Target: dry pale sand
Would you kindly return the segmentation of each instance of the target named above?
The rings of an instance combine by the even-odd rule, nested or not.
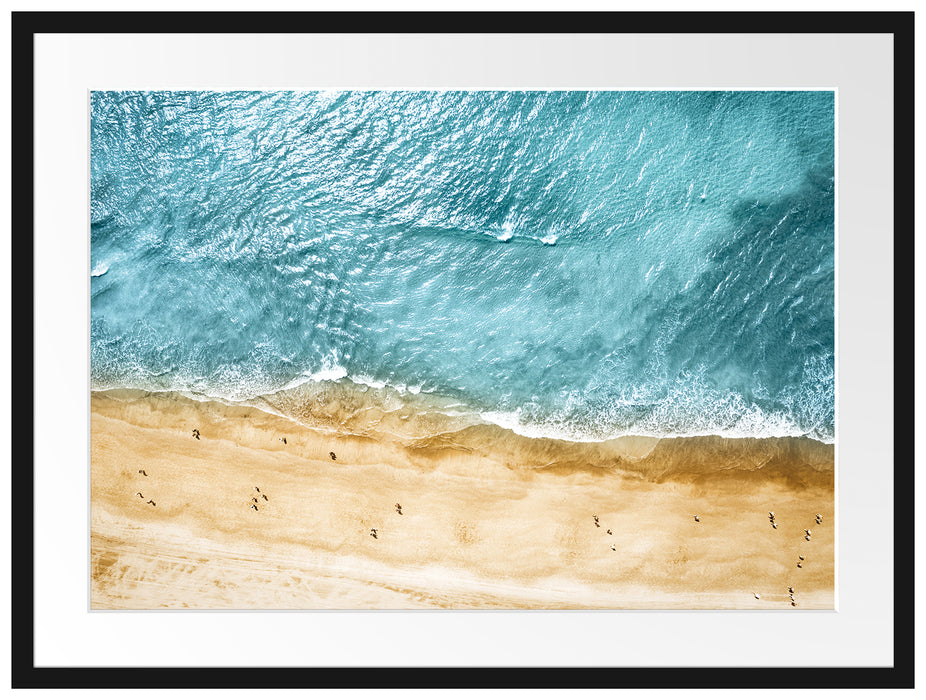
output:
[[[94,609],[211,608],[261,609],[548,608],[707,608],[832,609],[834,604],[834,510],[832,465],[807,464],[803,448],[785,449],[783,458],[762,458],[747,468],[706,469],[720,443],[703,440],[641,440],[633,446],[650,456],[628,455],[598,464],[602,447],[561,444],[551,447],[561,458],[534,463],[530,454],[540,448],[497,428],[483,450],[453,439],[423,449],[400,442],[314,431],[258,409],[185,399],[176,395],[117,391],[91,394],[91,604]],[[777,528],[771,527],[767,512],[774,511]]]

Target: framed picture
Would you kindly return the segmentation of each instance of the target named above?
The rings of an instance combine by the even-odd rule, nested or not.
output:
[[[912,624],[899,602],[912,598],[912,473],[894,469],[895,436],[910,435],[908,413],[894,412],[895,284],[894,226],[912,221],[912,156],[894,144],[912,136],[912,13],[728,13],[721,24],[712,13],[536,13],[526,33],[524,13],[237,13],[223,16],[234,32],[212,33],[212,14],[134,13],[99,16],[92,13],[13,13],[14,237],[16,308],[14,358],[14,434],[31,433],[28,468],[13,469],[14,613],[14,687],[913,687]]]

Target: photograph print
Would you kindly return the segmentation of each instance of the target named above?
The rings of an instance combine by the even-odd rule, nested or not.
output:
[[[833,90],[543,91],[95,91],[90,94],[90,604],[92,609],[712,609],[833,610],[835,603],[835,103]]]

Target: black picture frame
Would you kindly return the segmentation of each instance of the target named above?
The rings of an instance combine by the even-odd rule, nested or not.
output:
[[[914,183],[914,12],[657,12],[600,12],[486,13],[326,12],[296,13],[222,13],[221,22],[211,13],[179,13],[12,12],[12,222],[11,259],[16,261],[12,300],[13,364],[12,390],[17,404],[12,414],[13,455],[11,516],[12,530],[12,688],[748,688],[914,688],[914,469],[894,469],[894,600],[905,602],[893,609],[895,659],[893,667],[697,668],[428,668],[412,667],[292,668],[36,667],[34,649],[34,453],[34,265],[33,234],[34,52],[37,33],[208,33],[216,31],[257,33],[342,31],[349,26],[351,33],[381,33],[400,26],[402,32],[493,33],[497,32],[602,33],[880,33],[893,35],[894,77],[894,188],[895,230],[913,231]],[[894,299],[913,300],[913,236],[895,244]],[[895,392],[894,454],[912,454],[915,415],[901,398],[906,392]],[[913,328],[900,324],[894,339],[894,360],[896,367],[913,367]]]

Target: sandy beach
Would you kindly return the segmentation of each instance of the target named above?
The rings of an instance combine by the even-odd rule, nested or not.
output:
[[[539,608],[831,609],[834,605],[834,447],[806,439],[631,438],[605,443],[577,443],[523,438],[496,426],[473,426],[426,441],[311,428],[258,408],[190,399],[174,394],[115,390],[91,393],[91,604],[93,609],[278,609]]]

